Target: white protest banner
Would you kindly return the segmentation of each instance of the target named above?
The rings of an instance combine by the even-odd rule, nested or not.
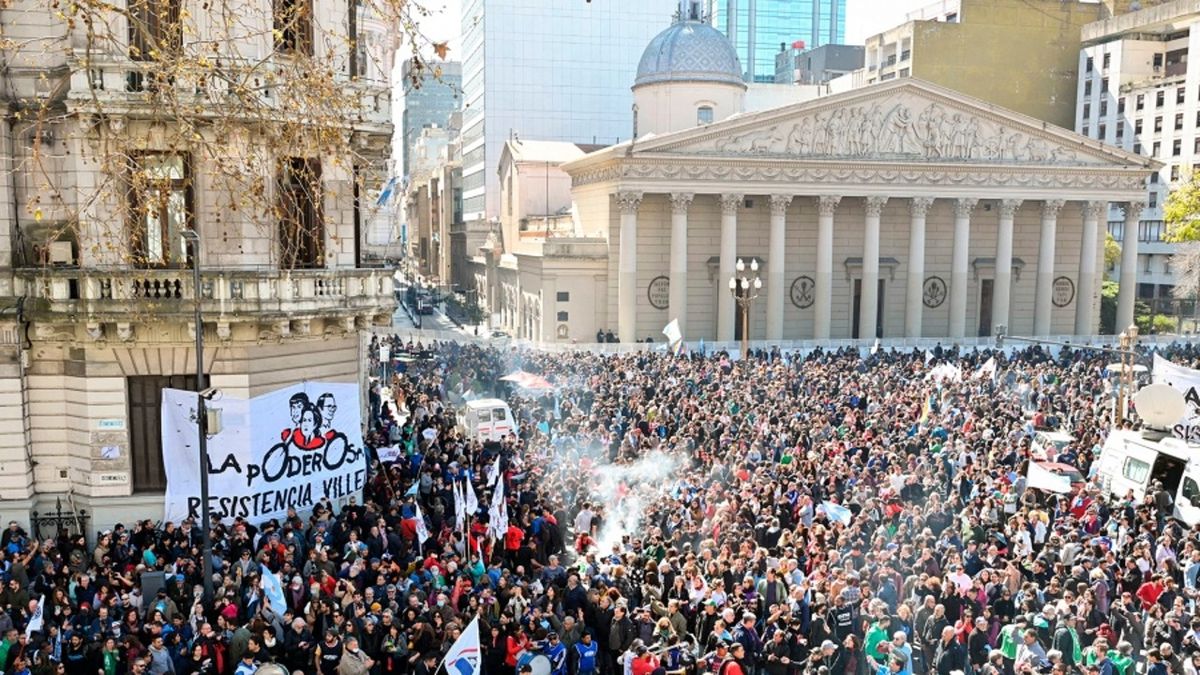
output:
[[[1167,384],[1182,394],[1186,404],[1186,412],[1184,418],[1171,427],[1173,435],[1190,443],[1200,443],[1200,393],[1200,371],[1178,365],[1155,353],[1153,361],[1152,380],[1154,384]]]
[[[1069,477],[1057,474],[1039,465],[1035,462],[1030,462],[1027,477],[1027,487],[1041,489],[1056,493],[1065,494],[1071,492],[1071,482]]]
[[[400,446],[393,446],[389,447],[382,447],[374,449],[380,462],[386,464],[397,462],[403,456],[404,452]]]
[[[363,443],[358,384],[302,383],[246,400],[224,395],[206,405],[209,409],[221,409],[222,429],[208,437],[209,508],[226,523],[241,515],[253,524],[286,516],[289,508],[304,512],[325,496],[333,500],[360,495],[366,480],[366,460]],[[196,392],[164,389],[162,403],[162,449],[167,482],[163,520],[177,522],[189,517],[200,518],[199,488],[200,466],[196,417]]]

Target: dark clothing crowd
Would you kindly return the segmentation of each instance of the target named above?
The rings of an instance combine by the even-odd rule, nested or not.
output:
[[[0,536],[0,669],[4,673],[248,675],[263,670],[320,674],[474,675],[441,660],[473,622],[481,640],[475,663],[484,675],[1015,675],[1196,675],[1200,668],[1200,618],[1196,605],[1200,533],[1173,519],[1169,494],[1109,496],[1094,471],[1110,426],[1116,382],[1103,352],[1037,347],[1002,351],[758,351],[741,360],[724,353],[606,355],[376,337],[372,349],[366,440],[372,449],[370,480],[361,498],[258,524],[239,519],[211,524],[215,596],[204,602],[199,524],[140,521],[96,533],[37,540],[13,523]],[[1082,478],[1064,495],[1027,486],[1035,434],[1042,429],[1071,435],[1045,459],[1072,467]],[[493,439],[463,425],[462,405],[480,397],[500,397],[510,406],[514,431]],[[262,565],[282,580],[285,607],[273,606],[261,587]],[[1181,365],[1196,366],[1200,353],[1188,345],[1159,351]],[[550,385],[526,388],[500,378],[519,370]],[[382,340],[390,343],[388,364],[375,362]]]

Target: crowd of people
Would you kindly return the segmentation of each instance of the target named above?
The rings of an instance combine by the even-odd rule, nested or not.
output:
[[[1169,497],[1112,498],[1099,489],[1094,468],[1111,421],[1113,380],[1102,352],[1032,347],[1004,354],[986,351],[754,353],[741,361],[722,353],[550,353],[466,343],[421,344],[394,338],[390,363],[369,391],[368,445],[398,450],[374,461],[363,497],[274,521],[214,523],[215,598],[202,601],[199,525],[144,520],[98,533],[36,540],[14,522],[0,536],[0,670],[4,673],[248,675],[262,668],[325,675],[439,672],[444,654],[474,621],[480,632],[477,666],[486,675],[1017,675],[1035,673],[1106,675],[1196,675],[1200,670],[1200,615],[1196,611],[1200,534],[1171,518]],[[1058,429],[1074,437],[1052,459],[1075,467],[1086,478],[1062,496],[1026,486],[1031,441],[1036,429]],[[516,431],[492,442],[467,436],[455,414],[462,401],[487,394],[510,404]],[[272,606],[261,588],[261,564],[283,579],[285,607]],[[542,376],[551,390],[516,389],[499,378],[516,369]],[[469,481],[480,506],[458,526],[455,493]],[[1162,352],[1183,366],[1200,362],[1200,351],[1185,345]],[[507,526],[498,532],[490,503],[503,488]],[[164,571],[162,589],[143,595],[145,574]],[[956,369],[962,377],[928,378],[938,367]]]

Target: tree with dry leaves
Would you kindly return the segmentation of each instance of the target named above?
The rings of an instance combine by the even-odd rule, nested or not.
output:
[[[429,12],[409,0],[9,0],[0,11],[9,133],[7,183],[0,187],[15,203],[6,215],[18,285],[33,298],[100,300],[178,298],[187,279],[160,271],[189,267],[193,254],[182,235],[189,228],[200,234],[205,267],[262,272],[342,269],[358,266],[363,231],[378,214],[375,197],[388,178],[391,145],[390,74],[398,54],[424,68],[423,51],[446,52],[420,35],[417,22]],[[62,270],[146,270],[144,275],[72,277]]]

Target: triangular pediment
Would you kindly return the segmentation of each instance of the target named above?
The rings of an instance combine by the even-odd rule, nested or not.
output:
[[[633,142],[632,154],[854,161],[1080,166],[1153,169],[1159,163],[1047,123],[917,79],[908,78],[765,111],[744,114],[706,126]]]

